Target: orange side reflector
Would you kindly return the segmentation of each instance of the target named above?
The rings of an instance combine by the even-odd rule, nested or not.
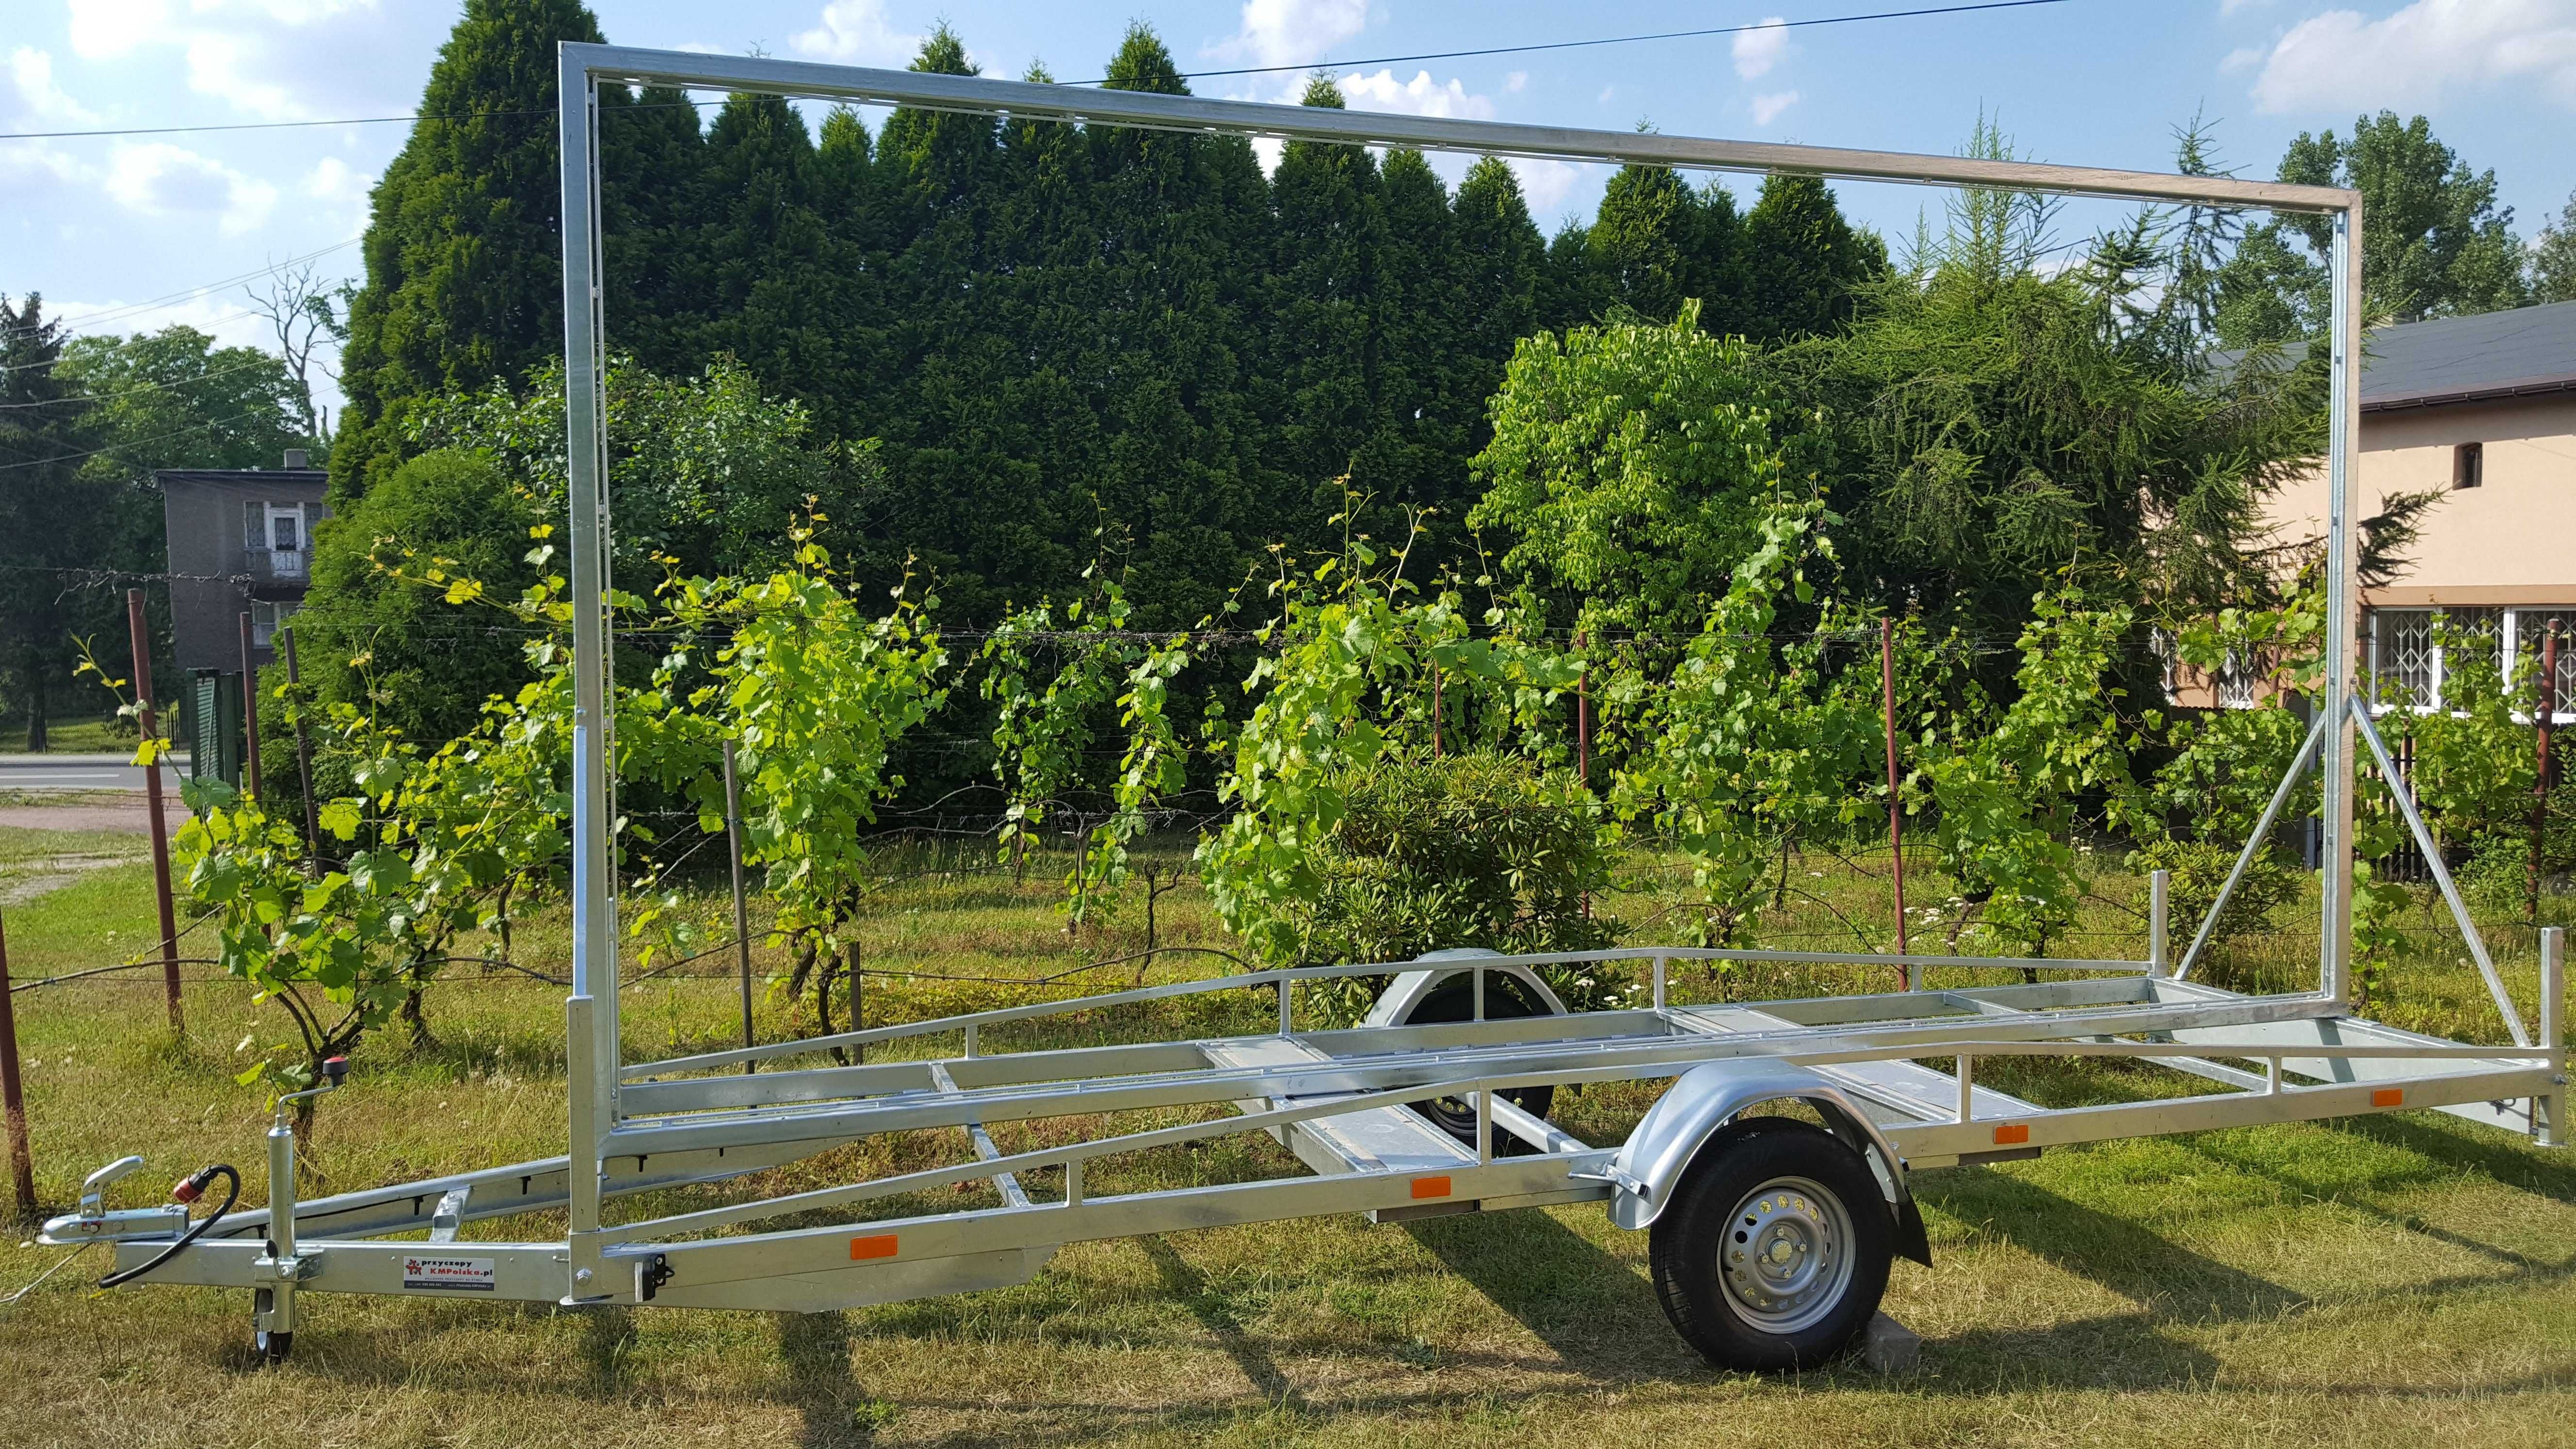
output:
[[[892,1234],[857,1237],[850,1240],[849,1254],[852,1260],[865,1260],[896,1257],[898,1237]]]
[[[1993,1141],[1999,1145],[2020,1144],[2028,1142],[2030,1131],[2028,1124],[2008,1124],[1996,1126],[1993,1133]]]
[[[1452,1194],[1452,1180],[1449,1175],[1416,1178],[1411,1184],[1411,1196],[1416,1199],[1441,1198]]]
[[[2404,1100],[2404,1091],[2398,1088],[2386,1088],[2372,1091],[2370,1100],[2373,1107],[2397,1107],[2402,1105]]]

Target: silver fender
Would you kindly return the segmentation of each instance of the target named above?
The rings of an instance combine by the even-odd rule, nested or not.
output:
[[[1381,991],[1361,1025],[1370,1027],[1403,1025],[1424,998],[1447,979],[1463,973],[1458,965],[1443,966],[1401,972]],[[1521,981],[1552,1015],[1567,1015],[1566,1006],[1533,970],[1525,966],[1494,967],[1492,975],[1509,975]],[[1468,962],[1480,958],[1494,958],[1498,953],[1479,948],[1455,948],[1428,952],[1414,959],[1418,962]]]
[[[1809,1069],[1754,1059],[1731,1059],[1704,1063],[1683,1074],[1649,1111],[1603,1173],[1615,1186],[1608,1210],[1613,1221],[1624,1228],[1645,1229],[1658,1218],[1707,1140],[1745,1109],[1766,1101],[1797,1099],[1815,1107],[1829,1129],[1864,1156],[1881,1187],[1894,1224],[1897,1254],[1930,1265],[1927,1234],[1906,1182],[1904,1164],[1880,1130],[1840,1087]]]

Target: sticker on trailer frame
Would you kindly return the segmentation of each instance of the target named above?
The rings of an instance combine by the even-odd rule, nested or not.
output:
[[[408,1256],[403,1261],[401,1287],[406,1290],[492,1292],[496,1290],[496,1260],[487,1258]]]

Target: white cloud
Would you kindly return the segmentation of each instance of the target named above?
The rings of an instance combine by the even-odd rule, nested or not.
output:
[[[1754,96],[1750,107],[1756,126],[1767,126],[1781,114],[1799,101],[1801,92],[1794,90]]]
[[[2262,63],[2270,53],[2261,45],[2233,48],[2221,62],[2220,69],[2222,74],[2233,74],[2252,69]]]
[[[99,121],[99,116],[81,105],[59,87],[53,78],[51,54],[22,45],[11,53],[9,70],[25,114],[42,121],[87,124]]]
[[[47,299],[47,310],[71,322],[77,331],[109,336],[156,332],[170,326],[185,325],[215,337],[218,346],[255,346],[274,351],[274,340],[265,321],[247,312],[239,293],[202,295],[173,303],[163,303],[133,311],[140,299]],[[105,320],[85,327],[81,319],[105,315]]]
[[[2330,10],[2293,26],[2273,47],[2251,91],[2261,111],[2427,106],[2451,88],[2534,78],[2561,103],[2576,108],[2576,0],[2417,0],[2378,21],[2351,10]]]
[[[192,151],[166,143],[120,144],[111,155],[103,186],[109,196],[131,211],[150,218],[214,217],[221,233],[235,236],[264,224],[279,197],[276,186]]]
[[[298,187],[302,195],[318,205],[313,209],[330,222],[335,233],[354,236],[364,231],[369,219],[371,194],[377,177],[360,171],[336,157],[326,156],[308,173]]]
[[[1542,158],[1512,158],[1508,162],[1516,174],[1529,212],[1547,230],[1547,219],[1565,203],[1583,177],[1583,168],[1568,162]]]
[[[73,52],[90,61],[123,59],[145,45],[176,48],[182,53],[189,89],[266,120],[303,119],[312,114],[298,95],[310,88],[306,71],[288,51],[303,52],[309,47],[283,43],[291,33],[355,11],[375,11],[378,0],[190,0],[183,10],[171,0],[69,0],[67,33]]]
[[[1368,22],[1369,0],[1244,0],[1238,34],[1211,48],[1211,53],[1230,58],[1250,57],[1265,66],[1297,66],[1323,59],[1334,45],[1360,34]]]
[[[95,178],[94,170],[70,152],[42,142],[13,142],[0,145],[0,188],[11,194],[15,210],[25,217],[36,217],[49,195],[90,184]]]
[[[1732,53],[1735,68],[1741,78],[1754,79],[1768,73],[1788,54],[1788,34],[1785,17],[1771,16],[1757,22],[1757,28],[1736,33],[1732,43]]]
[[[886,16],[884,0],[832,0],[822,8],[817,27],[795,34],[791,43],[800,53],[839,62],[859,62],[896,67],[908,63],[919,50],[924,37],[898,31]]]
[[[1356,72],[1338,77],[1337,84],[1351,108],[1427,116],[1491,119],[1496,110],[1488,97],[1466,93],[1461,81],[1435,82],[1426,69],[1409,81],[1398,82],[1389,68],[1370,75]]]
[[[1528,71],[1512,71],[1505,77],[1505,88],[1507,92],[1518,93],[1525,89],[1529,78]]]

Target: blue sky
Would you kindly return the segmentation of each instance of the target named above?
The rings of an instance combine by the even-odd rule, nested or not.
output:
[[[2384,107],[2431,116],[2436,133],[2479,168],[2494,168],[2526,238],[2567,202],[2576,170],[2576,0],[2367,0],[2351,9],[2305,0],[2074,0],[2050,6],[1516,56],[1355,67],[1360,58],[1910,8],[1901,0],[1760,0],[1743,6],[1666,2],[1587,6],[1419,0],[1149,0],[1118,7],[1012,0],[605,0],[596,7],[612,42],[899,65],[944,17],[988,73],[1014,77],[1039,60],[1061,81],[1094,79],[1131,17],[1152,23],[1188,70],[1273,65],[1330,68],[1359,107],[1546,122],[1933,152],[1955,149],[1982,109],[1997,115],[2024,155],[2053,161],[2167,169],[2175,126],[2198,112],[2216,123],[2223,161],[2268,177],[2289,137]],[[52,311],[93,332],[189,322],[235,342],[261,340],[237,286],[157,304],[162,298],[350,241],[362,231],[368,187],[403,140],[403,125],[0,142],[0,292],[43,291]],[[0,31],[0,132],[399,115],[411,109],[456,9],[420,0],[7,0]],[[1523,172],[1544,227],[1597,201],[1601,171],[1542,162]],[[1843,185],[1845,207],[1897,240],[1939,196],[1917,188]],[[1200,93],[1274,99],[1294,94],[1302,73],[1201,81]],[[2072,239],[2109,215],[2078,206],[2060,219]],[[316,261],[330,274],[354,272],[357,248],[343,245]]]

